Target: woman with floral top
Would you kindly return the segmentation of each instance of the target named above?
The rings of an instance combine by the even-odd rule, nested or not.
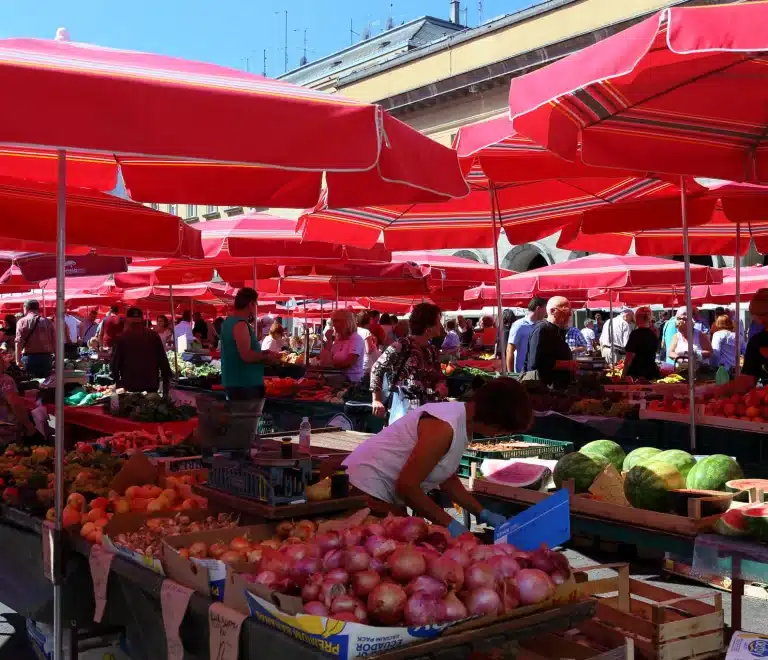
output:
[[[371,388],[373,395],[373,414],[383,418],[387,413],[382,393],[384,375],[388,375],[390,382],[391,404],[389,415],[390,425],[411,410],[428,403],[436,401],[447,396],[447,388],[440,366],[438,349],[429,342],[442,334],[441,317],[441,309],[434,304],[422,303],[413,308],[410,318],[411,335],[395,341],[379,358],[371,369]]]

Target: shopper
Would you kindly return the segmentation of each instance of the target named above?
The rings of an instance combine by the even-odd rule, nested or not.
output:
[[[392,318],[390,314],[385,313],[381,315],[379,323],[384,332],[385,339],[382,345],[382,350],[390,345],[394,341],[393,328]]]
[[[371,371],[371,383],[373,414],[379,417],[385,417],[389,407],[389,423],[392,423],[413,409],[447,395],[447,387],[440,367],[438,350],[429,342],[442,334],[441,319],[441,309],[432,303],[420,303],[413,308],[410,318],[411,335],[395,341],[382,355],[374,365]],[[386,374],[389,379],[388,406],[383,399],[384,378]]]
[[[550,299],[546,304],[547,318],[536,324],[528,342],[527,356],[524,371],[524,378],[539,380],[548,385],[563,389],[571,383],[573,374],[576,368],[576,363],[572,358],[571,352],[565,340],[566,329],[570,320],[571,310],[569,301],[565,297],[557,296]]]
[[[370,318],[370,323],[368,329],[371,334],[375,337],[378,346],[385,344],[387,337],[386,332],[380,324],[381,313],[377,310],[372,309],[367,312]]]
[[[586,318],[584,326],[581,330],[581,333],[587,343],[590,351],[595,347],[596,336],[594,328],[594,319]]]
[[[189,310],[185,310],[182,314],[181,320],[176,325],[174,329],[174,339],[176,342],[178,348],[180,338],[185,337],[186,339],[186,346],[190,348],[194,339],[193,326],[191,320],[191,314]]]
[[[267,352],[276,353],[280,353],[284,347],[283,328],[281,324],[275,321],[270,328],[268,336],[264,338],[261,343],[261,350]]]
[[[193,322],[192,333],[202,344],[208,341],[209,335],[209,330],[208,325],[200,312],[195,312],[193,316]]]
[[[600,336],[600,340],[601,354],[608,364],[612,365],[624,357],[626,350],[626,344],[632,329],[632,324],[634,320],[634,314],[632,310],[628,308],[624,308],[616,316],[605,323]]]
[[[630,333],[626,346],[626,353],[622,377],[642,378],[648,380],[657,380],[660,375],[656,360],[658,352],[659,342],[657,334],[652,327],[652,313],[650,307],[641,307],[636,310],[634,316],[637,327]]]
[[[107,350],[112,348],[116,339],[123,330],[124,324],[119,315],[119,309],[117,305],[112,305],[102,322],[98,332],[98,336],[102,347]]]
[[[707,362],[712,355],[712,348],[710,340],[708,336],[698,328],[694,326],[693,333],[693,347],[689,347],[688,340],[688,319],[687,308],[683,306],[678,309],[675,318],[677,332],[673,337],[668,352],[668,357],[674,362],[682,358],[689,359],[691,351],[694,353],[697,362]]]
[[[326,344],[326,348],[321,353],[320,359],[323,366],[343,370],[346,377],[351,383],[358,383],[363,379],[364,369],[365,342],[357,330],[357,324],[355,316],[351,311],[344,309],[338,309],[331,314],[331,320],[334,332],[332,340]]]
[[[363,367],[364,377],[370,374],[370,371],[373,365],[380,356],[381,352],[377,339],[370,330],[372,320],[371,311],[366,311],[359,315],[357,323],[357,332],[362,338],[364,342],[364,354]]]
[[[221,341],[221,356],[222,384],[230,401],[264,398],[264,364],[276,363],[277,359],[268,352],[261,351],[257,337],[249,322],[254,318],[257,305],[257,293],[254,289],[245,287],[239,290],[234,299],[234,309],[222,324]]]
[[[446,334],[441,347],[442,353],[448,355],[455,354],[459,351],[460,345],[460,339],[458,333],[456,332],[457,324],[455,320],[449,320],[446,324]]]
[[[513,378],[498,378],[476,390],[469,403],[455,402],[430,403],[409,412],[376,435],[368,439],[343,460],[351,483],[367,494],[372,512],[381,516],[389,512],[406,516],[406,506],[435,524],[446,526],[454,537],[468,531],[428,495],[428,491],[438,488],[453,502],[477,516],[478,520],[497,527],[505,522],[505,516],[486,511],[466,489],[456,473],[462,457],[475,433],[488,437],[522,432],[529,428],[533,419],[530,401],[523,387]]]
[[[47,378],[53,370],[53,355],[56,343],[54,326],[52,321],[40,315],[39,301],[32,299],[26,302],[24,306],[25,315],[18,320],[16,328],[15,359],[18,366],[23,368],[32,378]]]
[[[457,317],[458,329],[461,340],[461,345],[467,348],[471,347],[474,336],[473,322],[460,315]]]
[[[506,353],[506,364],[508,373],[524,373],[530,337],[536,324],[546,317],[546,301],[539,297],[533,297],[529,303],[527,315],[513,323],[510,330]]]
[[[90,339],[96,336],[98,332],[98,311],[95,309],[90,310],[86,319],[79,325],[79,345],[87,347]]]
[[[65,335],[65,355],[67,359],[74,360],[78,358],[78,342],[80,331],[81,321],[73,315],[69,311],[65,311],[64,319]]]
[[[39,438],[23,400],[19,395],[16,381],[8,371],[9,366],[16,366],[12,359],[11,355],[6,352],[0,352],[0,420],[6,424],[0,424],[0,445],[4,446],[11,443],[20,441],[30,444],[38,444],[34,440],[36,435]]]
[[[171,330],[170,330],[168,317],[164,315],[157,315],[155,330],[161,340],[163,346],[166,351],[172,349]]]
[[[495,326],[494,319],[490,316],[483,316],[480,322],[480,328],[475,335],[474,343],[479,347],[495,347],[497,343],[497,331]]]
[[[566,342],[570,349],[572,356],[576,357],[576,356],[585,354],[589,349],[587,342],[579,329],[571,324],[566,331]]]
[[[717,317],[712,328],[712,358],[709,363],[716,369],[722,366],[729,370],[734,370],[737,362],[736,339],[736,334],[734,330],[733,322],[727,313],[723,313]],[[740,344],[740,354],[743,354],[745,348],[743,340]]]
[[[126,311],[125,322],[125,329],[115,341],[111,363],[111,373],[117,387],[133,392],[158,392],[161,382],[163,396],[168,397],[170,393],[170,385],[171,371],[166,354],[166,350],[158,334],[145,326],[142,310],[132,306]]]

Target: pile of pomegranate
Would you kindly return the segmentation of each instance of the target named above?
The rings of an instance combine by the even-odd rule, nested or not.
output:
[[[430,525],[420,517],[390,517],[382,520],[369,519],[363,524],[336,531],[318,532],[310,520],[282,527],[280,543],[262,544],[248,559],[258,565],[258,573],[248,579],[279,592],[302,597],[306,613],[347,621],[386,626],[421,626],[456,621],[470,616],[503,614],[520,606],[537,604],[553,597],[556,585],[563,584],[571,575],[570,567],[564,555],[542,548],[533,552],[523,552],[508,544],[482,545],[474,535],[467,533],[454,540],[444,527]]]

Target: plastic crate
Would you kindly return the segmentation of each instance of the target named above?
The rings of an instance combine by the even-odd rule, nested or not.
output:
[[[476,463],[480,464],[485,459],[495,459],[506,460],[516,458],[535,458],[549,460],[557,460],[566,454],[574,451],[574,446],[572,442],[554,440],[526,435],[515,435],[497,438],[492,438],[485,441],[474,441],[483,442],[488,446],[488,450],[466,450],[461,458],[460,465],[457,471],[458,476],[466,478],[471,477],[471,464]],[[534,444],[538,446],[494,451],[492,446],[511,441],[519,441]]]
[[[208,474],[208,487],[241,497],[257,500],[272,505],[287,504],[305,498],[306,485],[311,477],[311,458],[296,459],[291,467],[275,466],[260,466],[245,460],[230,459],[215,455]]]
[[[232,450],[236,449],[249,450],[258,438],[258,425],[261,418],[265,400],[261,399],[238,401],[227,401],[205,394],[201,394],[196,397],[199,423],[198,430],[198,437],[202,447],[217,450]]]

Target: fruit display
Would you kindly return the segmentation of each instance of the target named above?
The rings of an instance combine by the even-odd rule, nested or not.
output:
[[[625,457],[625,453],[621,446],[615,442],[610,440],[597,440],[588,443],[581,448],[579,452],[591,456],[597,456],[605,459],[615,467],[617,471],[621,471]]]
[[[546,489],[552,475],[551,471],[547,466],[521,461],[512,461],[500,468],[486,473],[486,477],[492,481],[519,488],[526,488],[534,490],[542,490]],[[482,467],[485,471],[485,462]]]
[[[742,469],[734,459],[722,454],[716,454],[704,458],[697,462],[688,473],[686,482],[688,488],[721,491],[726,491],[726,482],[743,477]]]
[[[663,452],[662,450],[652,447],[640,447],[627,454],[622,465],[622,471],[627,472],[638,463],[645,461]]]
[[[586,415],[608,417],[615,417],[624,418],[636,416],[640,405],[625,400],[597,399],[587,399],[579,399],[573,403],[568,412],[574,415]]]
[[[634,507],[662,512],[669,511],[671,507],[669,491],[675,489],[681,489],[686,487],[686,480],[675,466],[662,460],[658,456],[633,466],[626,475],[624,485],[624,492],[627,499]]]
[[[686,378],[682,375],[678,373],[672,373],[664,377],[656,380],[655,382],[661,384],[676,384],[683,383],[687,382]]]
[[[589,455],[581,452],[572,452],[559,459],[555,467],[553,474],[555,485],[559,488],[563,487],[565,481],[573,480],[575,493],[586,493],[594,481],[610,462],[607,458],[596,454]]]
[[[182,438],[175,434],[166,432],[159,426],[157,430],[154,434],[144,430],[128,431],[119,432],[112,435],[103,437],[94,441],[94,444],[111,449],[114,453],[122,454],[134,450],[143,450],[149,448],[155,448],[159,446],[175,445],[181,442]],[[81,443],[82,449],[85,450],[82,446],[87,443]]]
[[[714,392],[697,397],[697,403],[704,404],[704,414],[708,416],[722,417],[762,423],[768,420],[768,388],[756,388],[745,394],[735,394],[729,397],[720,396]]]
[[[509,544],[482,545],[476,537],[468,533],[453,540],[445,528],[430,525],[421,517],[390,517],[383,519],[368,518],[365,522],[337,531],[320,531],[312,521],[280,524],[276,538],[253,544],[246,537],[238,537],[228,545],[199,543],[183,549],[188,556],[217,557],[226,562],[249,561],[256,569],[247,579],[281,593],[302,596],[305,613],[331,617],[339,620],[386,626],[423,626],[459,620],[471,616],[505,613],[518,607],[545,602],[554,596],[556,587],[571,579],[571,570],[565,555],[544,548],[531,552],[521,552]]]
[[[112,399],[105,401],[104,408],[107,413],[120,417],[126,417],[138,422],[163,422],[184,421],[196,415],[196,411],[194,407],[183,405],[177,406],[171,401],[165,399],[156,393],[126,393],[119,395],[119,402],[116,410],[112,411]]]
[[[298,380],[290,377],[283,378],[271,377],[264,378],[265,396],[273,398],[286,398],[292,396],[298,391],[301,386]]]
[[[280,353],[280,360],[282,364],[297,365],[305,365],[305,354],[302,352],[288,352],[284,351]]]

